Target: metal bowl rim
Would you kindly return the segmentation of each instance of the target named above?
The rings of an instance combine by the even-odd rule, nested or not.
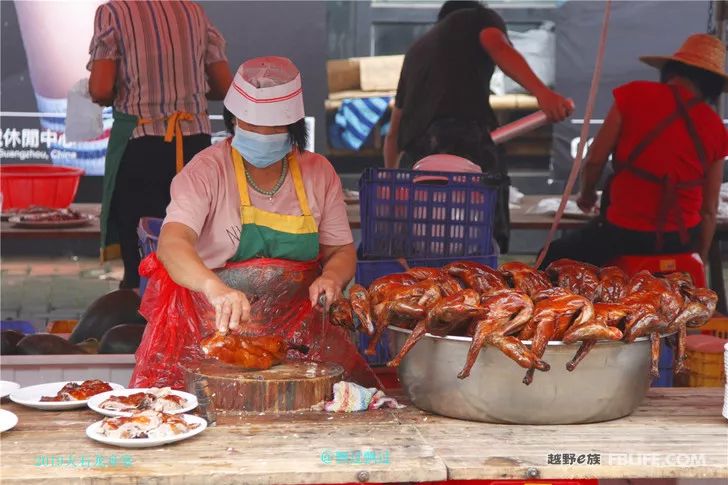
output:
[[[428,333],[424,336],[434,339],[445,340],[460,342],[471,342],[473,338],[462,336],[439,336]],[[580,342],[576,342],[572,344],[566,344],[561,341],[549,341],[548,346],[572,346],[582,343]],[[390,325],[387,329],[406,334],[411,334],[412,330],[402,328]],[[596,343],[601,345],[610,344],[618,344],[627,345],[628,342],[608,340],[600,340]],[[651,338],[648,336],[644,336],[636,339],[633,343],[647,341]],[[533,342],[530,340],[522,340],[523,343],[529,345]],[[662,334],[661,338],[674,334]]]

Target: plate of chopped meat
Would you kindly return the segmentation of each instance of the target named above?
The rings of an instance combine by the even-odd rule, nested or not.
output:
[[[188,412],[197,407],[197,398],[193,394],[166,388],[141,388],[117,390],[105,392],[92,397],[88,402],[89,408],[103,415],[112,417],[123,416],[129,416],[136,412],[149,410],[171,414],[180,414]]]
[[[8,221],[10,218],[28,215],[33,215],[44,214],[52,212],[58,210],[42,206],[37,206],[33,205],[23,209],[10,209],[5,212],[0,212],[0,220],[4,221]]]
[[[81,213],[70,209],[55,209],[45,212],[20,213],[8,219],[12,226],[17,228],[40,229],[72,228],[85,226],[95,219],[93,215]]]
[[[120,384],[108,383],[101,380],[87,380],[85,381],[68,381],[43,384],[21,388],[11,393],[10,398],[14,403],[43,410],[62,410],[79,408],[85,406],[91,397],[104,392],[125,389]]]
[[[149,410],[135,413],[131,416],[115,417],[108,417],[89,426],[86,430],[87,437],[105,444],[130,448],[141,448],[159,446],[183,440],[194,436],[205,430],[207,426],[205,419],[190,414],[169,414]]]

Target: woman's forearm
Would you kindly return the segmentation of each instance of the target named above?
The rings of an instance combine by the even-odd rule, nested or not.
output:
[[[179,228],[169,228],[165,225],[160,236],[157,256],[164,266],[172,279],[178,284],[193,291],[204,292],[211,282],[216,282],[220,281],[214,272],[207,268],[197,253],[194,241],[189,240],[189,234],[178,235]],[[186,229],[191,232],[191,229]]]
[[[334,281],[343,289],[351,280],[354,276],[356,264],[356,251],[352,244],[336,248],[324,262],[322,272],[322,276],[330,279]]]

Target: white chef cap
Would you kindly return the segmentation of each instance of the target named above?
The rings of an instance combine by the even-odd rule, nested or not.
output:
[[[287,126],[305,117],[300,72],[290,59],[279,57],[269,56],[251,59],[243,63],[238,69],[224,101],[225,107],[238,118],[249,123],[260,126]]]

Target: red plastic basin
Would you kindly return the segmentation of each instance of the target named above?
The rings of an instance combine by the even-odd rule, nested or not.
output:
[[[83,169],[62,166],[31,164],[9,164],[0,166],[0,190],[2,194],[2,210],[15,209],[23,209],[33,205],[60,209],[66,208],[73,202],[80,182],[80,178],[84,173]]]

